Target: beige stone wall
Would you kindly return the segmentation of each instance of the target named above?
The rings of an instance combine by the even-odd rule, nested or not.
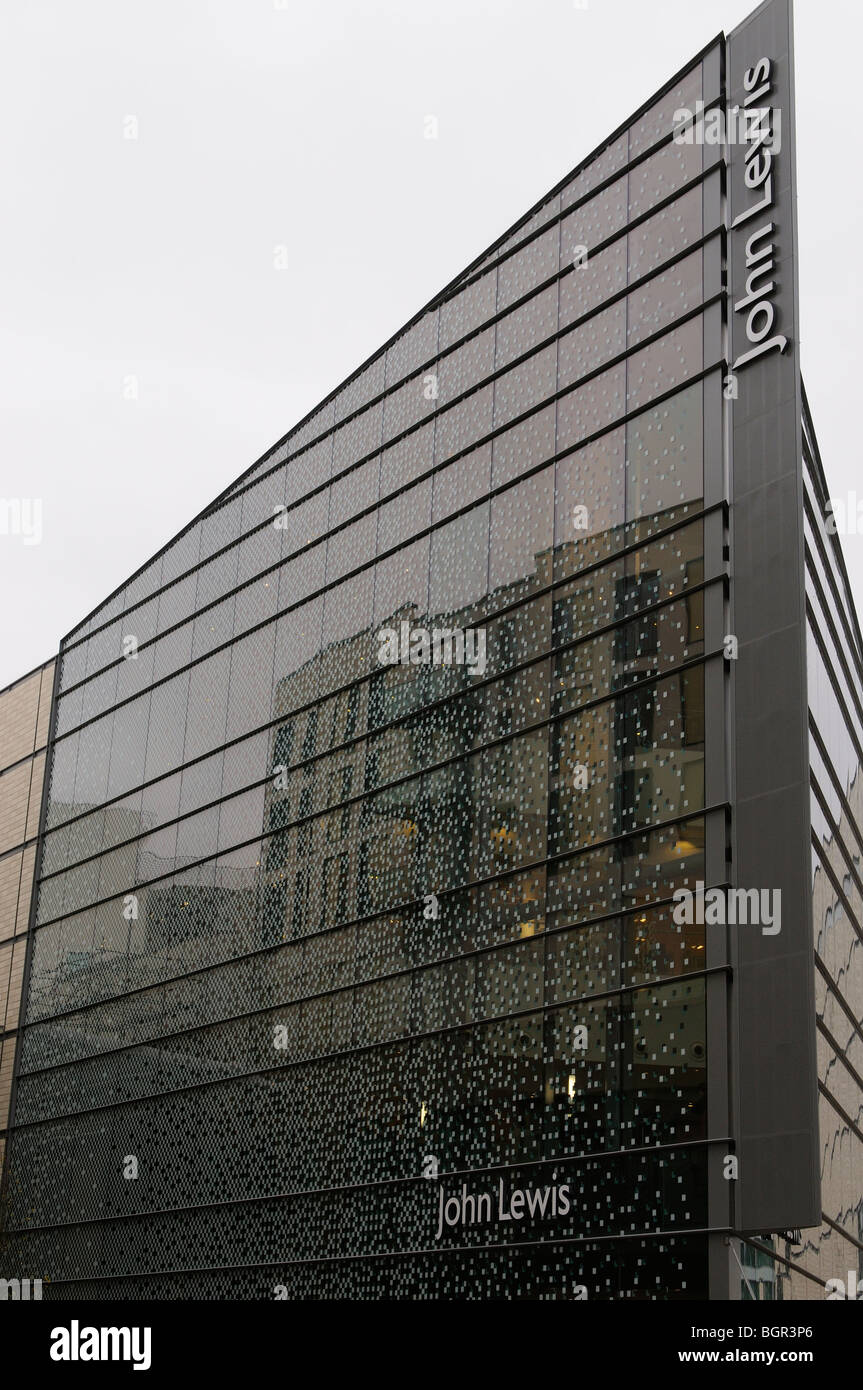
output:
[[[0,1163],[4,1146],[20,1010],[28,926],[49,721],[54,669],[53,661],[0,693]]]

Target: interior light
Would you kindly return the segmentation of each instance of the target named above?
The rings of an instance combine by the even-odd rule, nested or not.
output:
[[[698,854],[698,848],[690,841],[680,838],[676,843],[675,848],[675,852],[682,855]]]

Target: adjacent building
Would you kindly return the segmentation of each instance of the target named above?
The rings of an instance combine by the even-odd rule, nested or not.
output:
[[[9,1122],[14,1060],[16,1053],[40,813],[54,671],[53,660],[0,691],[0,1170],[2,1166]]]

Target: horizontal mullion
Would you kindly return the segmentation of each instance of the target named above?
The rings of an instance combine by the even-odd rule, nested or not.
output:
[[[723,573],[684,589],[632,614],[614,620],[590,632],[527,658],[471,686],[440,697],[406,713],[289,765],[286,770],[287,777],[309,769],[315,764],[344,755],[363,743],[379,739],[388,732],[405,727],[419,715],[438,712],[468,695],[487,690],[548,661],[651,615],[726,580]],[[407,784],[416,777],[437,771],[532,732],[660,681],[692,667],[720,653],[704,653],[641,676],[577,704],[476,744],[465,750],[321,807],[288,824],[270,828],[265,834],[275,834],[363,801],[389,788]],[[271,770],[263,777],[232,792],[153,825],[133,836],[97,850],[58,869],[40,875],[40,885],[121,849],[143,841],[159,830],[189,821],[195,816],[234,801],[251,791],[273,784],[273,774]],[[317,702],[310,703],[279,721],[283,724]],[[70,820],[45,833],[52,834],[78,822]],[[363,683],[371,677],[363,677],[357,684]]]
[[[633,555],[645,547],[698,523],[720,509],[727,518],[727,502],[723,499],[699,510],[691,516],[676,521],[652,533],[648,537],[630,542],[625,546],[584,566],[566,577],[549,583],[515,600],[489,615],[489,621],[497,621],[533,601],[551,594],[553,599],[555,590],[595,573]],[[117,804],[136,792],[156,785],[182,771],[196,766],[220,752],[234,747],[276,727],[312,708],[319,707],[322,698],[328,701],[334,699],[371,680],[376,673],[372,671],[334,688],[323,697],[316,697],[296,707],[286,714],[281,714],[252,730],[236,736],[213,750],[184,761],[167,772],[145,781],[135,788],[118,793],[101,803],[100,809]],[[46,828],[43,835],[50,836],[92,815],[92,810],[88,809]],[[384,731],[401,723],[401,715],[379,726],[373,733]],[[554,650],[565,651],[571,644],[590,639],[595,634],[591,632],[580,638],[573,639],[571,643],[562,644]],[[479,688],[501,678],[506,672],[477,681],[474,688]],[[356,735],[342,746],[346,747],[364,737],[368,733]],[[512,671],[530,663],[531,659],[507,670]],[[550,465],[547,460],[532,471],[537,471]],[[456,698],[463,691],[434,703],[440,704],[449,698]],[[696,588],[680,590],[680,597]],[[637,610],[629,620],[633,619],[645,610]],[[277,614],[265,622],[277,621]],[[550,653],[545,653],[539,660],[546,659]],[[636,519],[627,524],[638,525]]]
[[[859,1140],[863,1143],[863,1130],[847,1112],[820,1077],[817,1084],[819,1091]]]
[[[231,646],[243,638],[360,574],[426,536],[430,535],[489,501],[509,491],[535,474],[567,457],[701,381],[713,372],[728,365],[724,358],[719,358],[681,382],[609,423],[496,487],[490,487],[487,493],[423,528],[387,550],[366,560],[310,593],[158,679],[151,682],[144,690],[130,695],[55,736],[52,746],[118,709]],[[499,437],[615,367],[623,364],[629,356],[668,335],[723,299],[725,291],[720,291],[653,335],[606,362],[561,390],[557,390],[518,416],[440,462],[387,497],[387,502],[425,481],[443,468]],[[377,513],[382,505],[379,501],[359,512],[310,545],[261,571],[238,588],[245,588],[326,540],[338,535],[364,517]],[[191,622],[238,591],[234,589],[143,643],[138,650],[143,650]],[[58,694],[57,702],[124,661],[122,657]]]
[[[808,709],[808,728],[819,752],[830,782],[839,800],[848,824],[853,833],[863,856],[863,827],[857,825],[855,814],[848,801],[811,709]],[[810,764],[810,781],[814,778],[816,786],[819,781]]]
[[[828,1043],[834,1054],[838,1063],[844,1067],[858,1087],[862,1099],[863,1097],[863,1078],[854,1067],[844,1052],[841,1045],[824,1023],[821,1018],[816,1018],[816,1027]]]
[[[851,646],[856,655],[856,663],[863,679],[863,642],[856,610],[848,601],[852,593],[841,547],[837,541],[836,547],[830,550],[829,557],[822,548],[825,569],[837,599],[837,606],[853,635]],[[831,498],[811,417],[804,383],[801,377],[800,382],[803,403],[802,426],[804,473],[817,497],[822,515],[826,514],[827,503]],[[839,595],[837,575],[845,582],[846,596]],[[820,527],[816,527],[815,532],[820,547],[825,544]],[[806,489],[804,485],[804,503],[807,499]]]
[[[481,1015],[435,1028],[389,1035],[358,1043],[337,1050],[294,1057],[268,1067],[213,1077],[160,1091],[143,1092],[138,1095],[28,1120],[16,1120],[15,1129],[31,1128],[126,1107],[132,1107],[216,1085],[223,1085],[307,1066],[318,1066],[349,1057],[353,1058],[391,1046],[411,1046],[455,1033],[471,1033],[496,1024],[514,1022],[579,1006],[585,1006],[631,995],[643,990],[658,990],[718,975],[729,976],[731,967],[721,965],[636,985],[629,985],[587,996],[573,996],[550,1003],[541,1003],[500,1014]],[[53,1071],[65,1071],[111,1056],[148,1049],[160,1052],[159,1043],[210,1031],[262,1016],[280,1009],[286,1010],[349,992],[353,995],[395,978],[437,967],[418,967],[387,977],[335,988],[281,1004],[274,1005],[114,1049],[20,1075],[20,1079]],[[639,1059],[645,1067],[651,1065],[647,1060]],[[506,943],[508,948],[520,943]]]
[[[193,862],[132,886],[142,891],[173,877],[178,873],[211,862],[235,851],[259,843],[263,846],[280,834],[312,824],[328,816],[372,800],[379,795],[406,787],[416,780],[443,771],[477,755],[557,724],[561,721],[671,678],[724,656],[723,648],[687,659],[663,672],[647,675],[610,694],[597,696],[561,713],[550,715],[471,748],[404,774],[378,786],[362,790],[343,800],[307,813],[286,825],[263,829],[250,839],[226,846]],[[116,850],[145,839],[157,831],[187,820],[268,784],[273,780],[270,776],[222,799],[193,810],[142,833],[133,839],[99,851],[85,859],[40,878],[39,883],[51,881],[83,865],[108,856]],[[34,931],[76,917],[125,895],[131,888],[121,893],[113,893],[35,924]],[[532,663],[547,660],[546,656],[532,659]],[[301,771],[306,764],[299,764],[295,770]],[[327,757],[328,752],[315,757]]]
[[[498,1242],[461,1246],[435,1247],[304,1257],[274,1262],[234,1265],[209,1266],[180,1269],[99,1275],[85,1275],[49,1281],[52,1286],[123,1282],[148,1279],[166,1279],[186,1276],[263,1270],[326,1265],[356,1264],[374,1261],[423,1258],[429,1256],[442,1260],[449,1256],[492,1255],[506,1251],[526,1252],[536,1249],[548,1251],[556,1246],[585,1247],[632,1240],[653,1241],[667,1239],[681,1243],[699,1237],[733,1234],[728,1227],[716,1225],[700,1227],[672,1227],[667,1229],[560,1238],[540,1237],[532,1241]],[[790,1263],[764,1245],[759,1247],[785,1263]],[[9,1234],[25,1234],[28,1230],[58,1229],[47,1227],[16,1231]],[[823,1286],[823,1282],[807,1271],[800,1271]],[[756,1241],[740,1236],[754,1246]],[[104,1218],[122,1221],[132,1218]]]
[[[820,785],[816,773],[810,768],[809,778],[810,788],[832,832],[834,843],[838,846],[843,858],[843,867],[856,886],[858,894],[863,898],[863,885],[858,869],[859,857],[856,864],[854,855],[846,843],[844,832],[835,821],[823,790]],[[849,921],[863,943],[863,929],[858,922],[850,901],[843,887],[840,888],[835,868],[831,863],[830,868],[834,883],[848,914]],[[819,857],[826,864],[826,858],[821,847]]]
[[[47,749],[47,744],[42,744],[13,762],[4,766],[0,770],[0,780],[9,773],[18,769],[27,763],[31,762],[41,755],[45,753]]]
[[[841,1010],[859,1037],[863,1042],[863,1027],[848,1003],[833,976],[816,949],[814,956],[816,969],[821,976],[827,988],[833,995]]]
[[[812,634],[823,660],[824,668],[843,718],[846,733],[853,744],[859,764],[863,764],[863,743],[860,738],[863,721],[858,714],[856,719],[850,714],[847,697],[835,675],[835,665],[831,658],[818,620],[818,616],[812,605],[809,595],[805,595],[805,603],[808,622],[807,626]],[[855,705],[854,714],[858,713]]]
[[[293,942],[280,941],[246,952],[242,955],[196,967],[179,976],[171,976],[155,983],[150,982],[116,994],[81,1004],[25,1023],[21,1021],[20,1028],[37,1029],[47,1025],[75,1018],[154,991],[170,988],[191,979],[246,961],[265,958],[294,945],[323,939],[352,926],[360,927],[379,918],[383,914],[376,912],[346,923],[336,923],[304,936],[296,937]],[[644,910],[644,904],[635,903],[579,921],[567,921],[556,927],[546,926],[542,931],[552,935],[578,927],[601,925]],[[521,874],[521,869],[507,869],[496,876],[496,882]],[[652,908],[669,906],[674,898],[659,898],[648,904]],[[438,890],[437,897],[445,898],[464,890],[458,887]],[[430,964],[455,962],[462,957],[455,955],[414,968],[427,968]],[[220,1020],[215,1019],[210,1021],[210,1026]],[[368,983],[379,977],[369,977]],[[87,1056],[94,1057],[102,1054],[94,1053]]]
[[[854,705],[859,727],[863,727],[863,704],[855,687],[855,679],[863,685],[863,667],[858,669],[856,665],[852,676],[851,665],[856,663],[856,656],[847,625],[847,615],[833,588],[832,581],[828,592],[823,582],[811,550],[809,533],[804,538],[806,565],[806,574],[814,587],[824,620],[816,619],[819,631],[826,627],[836,651]],[[819,550],[820,542],[814,522],[810,521]],[[830,571],[822,552],[820,552],[825,573],[829,575]],[[810,505],[808,495],[805,499],[805,513],[810,516]],[[837,619],[837,614],[842,614],[842,621]]]
[[[266,1005],[126,1042],[101,1051],[86,1053],[20,1072],[21,1078],[39,1076],[145,1048],[157,1048],[160,1043],[265,1015],[279,1009],[291,1009],[351,991],[360,991],[436,969],[453,967],[491,955],[514,952],[528,941],[536,943],[556,937],[566,932],[579,931],[632,914],[672,905],[673,897],[626,908],[605,918],[546,927],[533,937],[500,941],[422,963],[416,962],[381,974],[353,980],[301,995],[286,998],[278,1003]],[[548,1005],[537,1005],[517,1012],[473,1018],[455,1026],[470,1027],[535,1012],[541,1008],[563,1008],[578,1004],[589,1004],[646,989],[662,988],[666,985],[730,971],[730,966],[722,965],[670,976],[664,976],[558,1000]],[[274,948],[267,948],[269,952],[287,949],[298,942],[281,942]],[[401,1035],[384,1041],[410,1040],[412,1035]]]
[[[393,1048],[405,1048],[460,1033],[471,1035],[491,1025],[528,1019],[540,1014],[544,1017],[556,1011],[589,1002],[578,996],[550,1004],[540,1003],[501,1014],[493,1014],[451,1024],[378,1038],[329,1051],[302,1056],[241,1072],[208,1077],[179,1086],[29,1120],[15,1120],[14,1130],[33,1129],[69,1120],[138,1106],[216,1087],[270,1076],[306,1067],[325,1065]],[[671,976],[643,985],[625,987],[608,993],[608,997],[634,993],[641,989],[658,990],[687,980],[730,975],[730,967],[723,964],[682,976]],[[57,1070],[79,1067],[85,1060],[95,1060],[103,1054],[97,1054],[95,1058],[81,1059],[59,1066]],[[188,1032],[207,1032],[233,1020],[227,1019]],[[160,1039],[132,1045],[118,1051],[130,1051],[151,1046]],[[341,990],[326,991],[320,998],[363,987],[346,986]],[[310,996],[309,1002],[314,1002],[319,996]],[[277,1005],[272,1008],[287,1008],[289,1005]],[[641,910],[652,904],[639,904]],[[255,1015],[273,1010],[255,1011]],[[306,999],[293,1002],[302,1005]]]
[[[199,1211],[258,1205],[281,1200],[376,1190],[430,1180],[418,1174],[309,1189],[297,1189],[251,1197],[231,1198],[182,1207],[159,1208],[110,1216],[100,1216],[19,1228],[6,1228],[6,1234],[28,1235],[51,1230],[61,1230],[112,1223],[124,1224],[164,1216],[175,1216]],[[729,1135],[652,1145],[640,1145],[614,1150],[601,1150],[585,1153],[572,1152],[551,1157],[541,1157],[489,1164],[480,1167],[449,1170],[438,1175],[443,1180],[467,1178],[481,1174],[503,1173],[534,1167],[545,1167],[566,1162],[591,1162],[597,1160],[680,1152],[723,1144],[734,1146],[735,1140]],[[649,1238],[661,1233],[645,1232],[631,1238]],[[141,1274],[129,1274],[116,1277],[141,1278]],[[116,1276],[99,1276],[108,1279]]]
[[[579,859],[587,855],[622,845],[631,840],[639,840],[662,830],[668,830],[675,826],[683,826],[693,820],[702,820],[720,810],[729,810],[731,803],[727,801],[720,801],[708,806],[702,806],[682,816],[672,816],[665,820],[652,821],[648,826],[635,827],[630,830],[624,830],[588,844],[543,855],[524,863],[464,881],[438,891],[437,898],[444,898],[457,892],[467,892],[476,888],[484,888],[511,878],[545,869],[553,869],[571,859]],[[413,909],[417,909],[424,900],[421,894],[411,898],[404,898],[378,909],[334,923],[296,938],[297,941],[306,941],[312,938],[353,927],[359,927],[366,923],[374,922],[383,916],[390,916]],[[65,1015],[73,1015],[91,1006],[106,1005],[133,994],[139,994],[162,986],[168,981],[162,980],[152,980],[144,986],[90,1001],[89,1005],[79,1005],[72,1009],[65,1010]],[[41,931],[78,915],[73,912],[61,917],[55,917],[48,923],[33,927],[33,931]],[[193,974],[199,974],[209,969],[214,969],[214,965],[208,965],[172,978],[176,981],[188,979]],[[615,912],[588,918],[584,922],[598,922],[608,916],[620,916],[624,909]],[[209,855],[184,868],[192,869],[210,861],[215,856]],[[246,841],[241,845],[236,845],[235,849],[241,849],[249,845],[256,845],[261,837],[254,837],[254,840]],[[280,941],[264,949],[268,951],[276,951],[287,943]],[[44,1019],[31,1019],[25,1026],[32,1026],[44,1022]],[[120,898],[123,894],[114,894],[109,898],[101,899],[101,903],[110,902],[115,898]],[[216,965],[228,965],[228,960],[222,960]],[[57,1013],[46,1017],[60,1017],[62,1013]],[[581,923],[569,923],[575,927]],[[717,651],[716,657],[724,654]]]
[[[214,504],[209,514],[213,514],[221,504],[240,496],[279,468],[292,463],[334,433],[386,399],[445,357],[458,350],[472,339],[516,310],[575,268],[568,264],[501,310],[497,311],[447,346],[377,393],[342,419],[325,429],[295,452],[252,477],[241,487],[235,483],[234,489]],[[442,295],[428,306],[427,313],[451,300],[524,249],[616,183],[620,182],[642,163],[673,142],[674,132],[670,131],[666,136],[562,210],[543,223],[520,242],[500,255],[497,260],[483,265],[468,277],[459,280],[450,293]],[[627,221],[588,250],[588,258],[597,256],[632,229],[636,229],[651,217],[675,201],[725,165],[725,157],[721,155],[644,212]],[[637,288],[658,273],[653,270],[627,288]],[[706,112],[723,105],[722,99],[718,98],[705,107]],[[685,255],[686,251],[677,254],[662,268],[667,268]],[[622,294],[618,292],[600,306],[605,308]],[[591,317],[598,311],[592,310],[578,322]],[[721,229],[717,228],[707,236],[717,235]],[[689,250],[698,249],[694,242]],[[401,329],[393,345],[402,334]]]

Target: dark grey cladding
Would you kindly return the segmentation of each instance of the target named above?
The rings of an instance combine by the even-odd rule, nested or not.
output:
[[[731,881],[740,886],[782,889],[782,931],[775,936],[741,929],[732,937],[732,1103],[741,1165],[735,1195],[735,1227],[744,1231],[818,1225],[820,1212],[809,826],[800,365],[798,356],[793,59],[789,0],[769,0],[728,37],[726,78],[731,103],[752,102],[781,113],[781,142],[773,152],[733,144],[729,149],[729,323],[738,394],[731,406],[731,630],[739,641],[738,659],[731,663],[734,776]],[[753,269],[766,272],[753,281]]]

